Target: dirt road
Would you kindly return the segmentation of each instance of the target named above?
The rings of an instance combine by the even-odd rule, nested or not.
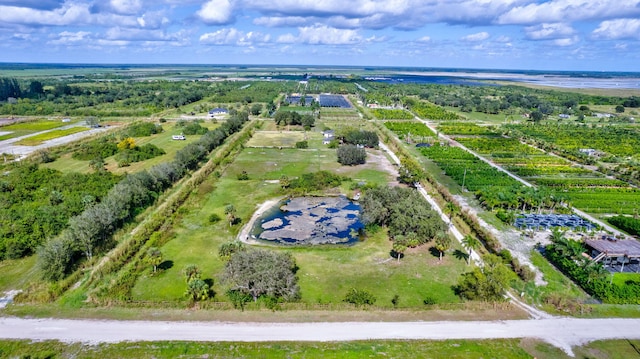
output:
[[[434,340],[459,339],[537,338],[554,345],[572,355],[572,346],[581,345],[594,340],[611,339],[640,339],[640,319],[584,319],[564,318],[483,322],[477,321],[406,322],[326,323],[247,323],[189,322],[124,321],[0,318],[0,339],[58,340],[66,342],[109,343],[128,341],[231,341],[254,342],[283,341],[343,341],[377,339],[417,339]]]

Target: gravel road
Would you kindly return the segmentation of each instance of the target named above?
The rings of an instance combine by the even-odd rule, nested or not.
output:
[[[336,341],[398,339],[408,339],[419,340],[526,338],[537,338],[556,346],[572,355],[572,348],[595,340],[618,339],[640,339],[640,319],[588,319],[560,318],[532,320],[493,321],[489,322],[477,321],[397,322],[289,323],[238,323],[204,322],[116,321],[45,319],[0,318],[0,339],[60,340],[65,342],[108,343],[131,341],[231,341],[254,342],[283,341]]]

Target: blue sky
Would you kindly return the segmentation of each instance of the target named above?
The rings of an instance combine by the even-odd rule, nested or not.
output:
[[[127,63],[272,64],[447,67],[513,69],[622,71],[640,71],[640,0],[287,0],[0,0],[0,62]]]

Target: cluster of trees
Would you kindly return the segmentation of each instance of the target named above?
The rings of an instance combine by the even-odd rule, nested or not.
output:
[[[197,120],[195,121],[188,122],[181,120],[176,124],[176,127],[181,129],[182,133],[185,135],[202,135],[208,132],[207,128],[202,126]]]
[[[349,166],[363,164],[366,162],[366,152],[363,147],[359,147],[355,145],[346,144],[341,146],[337,150],[337,160],[340,164]]]
[[[262,297],[269,297],[279,301],[294,301],[300,299],[300,290],[296,273],[298,268],[294,259],[290,254],[261,249],[239,250],[232,254],[224,269],[222,280],[229,288],[228,294],[234,302],[239,297],[249,297],[256,301]]]
[[[308,114],[301,115],[295,111],[282,111],[282,110],[275,113],[274,120],[277,125],[299,125],[303,126],[307,130],[308,130],[315,125],[315,119],[312,115]]]
[[[379,141],[378,134],[374,131],[369,131],[350,128],[345,129],[336,133],[336,137],[344,144],[356,145],[363,146],[369,148],[377,148]]]
[[[139,162],[159,156],[164,155],[166,152],[162,149],[150,143],[140,146],[135,145],[135,143],[132,138],[128,138],[119,143],[118,146],[119,151],[116,155],[116,159],[119,167],[123,167],[127,166],[131,163]],[[121,146],[121,143],[130,139],[131,141],[126,142],[126,147]]]
[[[46,239],[59,234],[67,225],[69,218],[75,216],[102,199],[113,185],[119,181],[122,177],[107,173],[93,173],[89,174],[71,173],[64,174],[57,170],[42,168],[35,164],[24,164],[20,163],[0,179],[0,259],[18,258],[32,254]]]
[[[7,99],[11,97],[16,99],[22,96],[22,92],[20,88],[19,84],[17,80],[13,78],[0,78],[0,101],[7,101]]]
[[[623,285],[613,282],[611,275],[600,263],[596,263],[581,255],[585,250],[583,243],[566,238],[562,232],[556,231],[551,235],[552,244],[546,246],[545,255],[548,260],[591,295],[601,300],[605,303],[616,304],[640,304],[640,281],[634,280],[629,280]]]
[[[349,178],[343,177],[332,173],[328,171],[320,171],[316,172],[303,174],[297,178],[291,180],[284,175],[280,180],[281,187],[288,190],[293,193],[297,193],[304,194],[312,192],[340,186],[342,182],[350,180]]]
[[[137,122],[128,126],[124,132],[124,135],[131,137],[145,137],[150,136],[154,134],[162,133],[163,129],[161,125],[149,122]]]
[[[432,241],[439,233],[446,231],[446,226],[437,213],[431,209],[417,191],[405,188],[384,186],[368,189],[361,200],[362,217],[365,224],[387,227],[391,239],[394,243],[394,250],[398,256],[408,247],[415,247]]]
[[[163,192],[190,170],[194,170],[210,151],[221,145],[225,138],[239,130],[249,117],[245,112],[230,119],[213,131],[208,132],[197,141],[186,146],[176,153],[174,161],[157,165],[148,170],[128,175],[111,189],[101,202],[91,205],[78,215],[70,219],[68,228],[58,236],[47,241],[38,251],[38,264],[44,278],[50,280],[59,280],[72,270],[82,257],[90,259],[96,250],[106,249],[112,244],[109,240],[114,232],[133,219],[135,215],[152,203]]]
[[[472,300],[497,301],[503,301],[505,292],[511,280],[515,278],[514,274],[504,263],[502,258],[496,255],[491,254],[484,256],[484,265],[480,267],[476,267],[470,272],[464,273],[460,278],[455,288],[457,294],[464,298]]]
[[[616,216],[610,217],[607,220],[608,222],[626,232],[632,235],[640,235],[640,219],[634,217],[630,217],[620,215]]]

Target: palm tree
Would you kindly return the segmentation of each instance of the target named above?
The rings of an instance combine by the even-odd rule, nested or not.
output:
[[[479,249],[481,245],[481,243],[476,237],[469,235],[465,235],[462,241],[462,244],[467,248],[469,257],[468,258],[468,265],[470,265],[471,261],[471,256],[474,250]]]
[[[551,234],[549,238],[553,243],[557,243],[564,239],[565,231],[563,231],[558,227],[553,227],[551,231]]]
[[[451,247],[452,243],[451,237],[444,232],[439,230],[435,237],[435,247],[439,252],[439,261],[443,260],[442,259],[443,253]]]
[[[450,201],[446,203],[445,208],[445,213],[447,213],[449,217],[449,221],[453,220],[452,219],[452,216],[457,213],[458,209],[458,208],[455,203],[454,203]]]

